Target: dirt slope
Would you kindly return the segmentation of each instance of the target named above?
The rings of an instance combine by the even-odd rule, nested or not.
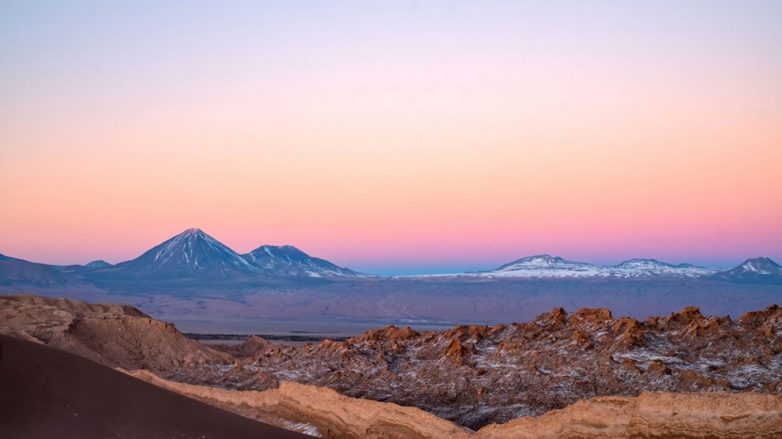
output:
[[[112,437],[135,438],[305,438],[306,436],[256,422],[138,380],[102,365],[75,355],[18,338],[0,335],[0,438],[103,438]]]
[[[90,304],[80,301],[23,295],[19,296],[0,296],[0,334],[7,334],[59,348],[113,367],[122,367],[130,369],[145,368],[161,373],[179,369],[184,366],[200,364],[229,364],[234,361],[231,356],[208,348],[183,336],[173,325],[153,319],[132,306],[111,304]]]

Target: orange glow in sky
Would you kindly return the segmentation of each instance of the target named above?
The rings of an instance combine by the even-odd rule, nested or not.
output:
[[[265,9],[249,4],[211,14],[203,10],[96,10],[86,16],[77,5],[41,12],[21,3],[0,9],[0,56],[0,197],[0,253],[48,263],[81,263],[100,258],[115,262],[130,258],[188,227],[199,227],[241,253],[263,244],[293,244],[312,254],[364,271],[407,272],[487,267],[530,254],[550,253],[599,263],[641,257],[724,265],[761,255],[782,259],[782,38],[775,2],[724,3],[723,8],[657,8],[653,11],[619,5],[578,12],[579,4],[534,7],[500,3],[403,6],[397,1],[382,7],[363,4],[306,12],[276,4]]]

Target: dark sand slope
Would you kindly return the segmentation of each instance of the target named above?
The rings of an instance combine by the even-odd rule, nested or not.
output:
[[[147,383],[89,360],[46,346],[0,334],[0,438],[257,438],[305,438],[309,436],[287,431],[232,414]]]

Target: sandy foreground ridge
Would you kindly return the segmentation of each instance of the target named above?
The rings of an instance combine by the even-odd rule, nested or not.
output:
[[[779,437],[782,432],[782,396],[751,393],[734,394],[722,393],[703,394],[646,392],[637,397],[600,397],[578,402],[564,409],[555,410],[538,417],[523,417],[501,424],[491,424],[476,432],[439,418],[420,409],[343,396],[330,389],[288,382],[282,383],[278,389],[263,391],[237,391],[179,383],[162,379],[147,371],[127,372],[151,383],[250,417],[267,420],[269,415],[312,424],[323,437],[378,438],[541,438],[564,438],[691,437],[695,438],[716,437]]]

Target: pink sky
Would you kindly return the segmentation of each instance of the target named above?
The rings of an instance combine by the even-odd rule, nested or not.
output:
[[[544,15],[564,28],[514,22],[513,10],[355,11],[341,26],[311,26],[318,17],[290,15],[284,27],[267,28],[234,21],[205,40],[197,23],[176,33],[133,38],[138,30],[54,22],[52,33],[25,39],[38,11],[17,10],[17,27],[0,37],[0,54],[15,60],[0,70],[0,253],[46,263],[83,263],[100,257],[114,263],[132,257],[187,227],[200,227],[240,253],[264,244],[290,243],[305,251],[364,271],[426,271],[475,266],[477,269],[536,253],[611,263],[633,256],[724,265],[761,255],[782,259],[782,46],[779,29],[758,14],[712,16],[695,27],[672,13],[612,11],[584,24],[559,9]],[[398,21],[372,21],[396,11]]]

